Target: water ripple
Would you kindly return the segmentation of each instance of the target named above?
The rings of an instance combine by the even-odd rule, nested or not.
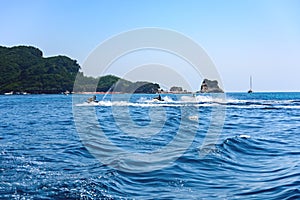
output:
[[[151,100],[151,95],[137,95],[132,97],[133,102],[127,107],[123,105],[129,102],[119,102],[115,103],[120,112],[118,126],[109,105],[98,106],[79,106],[74,109],[82,110],[82,115],[89,118],[90,114],[83,111],[93,108],[106,137],[116,145],[129,152],[147,153],[159,149],[168,144],[175,138],[180,122],[187,135],[192,128],[199,126],[193,142],[181,157],[163,169],[142,173],[132,173],[119,171],[103,164],[88,151],[87,147],[94,145],[110,151],[109,146],[102,141],[92,140],[98,134],[95,124],[88,121],[85,125],[90,134],[85,143],[80,138],[76,128],[71,106],[72,100],[71,96],[52,95],[0,96],[0,110],[1,114],[0,125],[0,199],[265,199],[300,199],[300,154],[299,145],[300,141],[298,135],[300,131],[300,93],[255,93],[251,94],[228,94],[227,102],[222,102],[208,96],[198,97],[201,102],[188,102],[192,99],[185,97],[177,101],[169,98],[169,105],[159,105],[157,109],[165,109],[165,120],[162,127],[148,127],[161,119],[153,110],[154,106],[142,99]],[[201,146],[210,125],[210,118],[213,107],[220,104],[226,105],[226,117],[223,130],[218,142]],[[189,120],[182,122],[181,108],[191,104],[199,109],[199,123]],[[127,118],[123,112],[126,108],[134,126],[139,126],[141,130],[146,130],[143,137],[124,132],[120,126],[126,126],[130,129]],[[126,165],[120,153],[119,165]],[[168,156],[172,156],[178,152],[171,152]],[[83,102],[88,96],[82,95]],[[202,153],[207,156],[201,157]]]

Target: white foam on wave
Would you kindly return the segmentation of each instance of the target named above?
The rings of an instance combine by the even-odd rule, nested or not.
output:
[[[79,107],[90,106],[100,106],[104,107],[119,106],[119,107],[126,106],[145,107],[176,107],[193,106],[204,107],[213,106],[213,104],[197,104],[185,103],[173,101],[173,103],[171,103],[164,101],[147,101],[142,103],[138,102],[134,103],[135,102],[119,101],[98,101],[100,102],[86,103],[77,104],[75,105]]]
[[[164,101],[160,101],[156,99],[150,99],[143,97],[142,97],[136,102],[145,103],[166,103],[177,102],[175,101],[171,98],[172,97],[166,96],[161,99]]]
[[[300,106],[299,105],[295,106],[289,105],[285,105],[287,106],[278,106],[274,108],[278,108],[289,109],[300,109]]]
[[[88,103],[86,102],[83,103],[76,104],[74,105],[79,107],[90,106],[96,106],[99,104],[95,102]]]
[[[166,96],[162,98],[164,99],[163,100],[166,102],[175,102],[171,97],[167,96]]]
[[[206,103],[226,103],[226,100],[223,98],[218,98],[210,96],[205,96],[199,95],[197,96],[181,96],[179,100],[173,100],[170,96],[166,96],[162,97],[162,100],[164,101],[159,101],[155,99],[151,99],[143,97],[142,97],[136,102],[143,103],[153,103],[168,104],[169,106],[169,103],[180,104],[185,104],[190,103],[194,104],[201,103],[201,104]]]
[[[141,97],[136,101],[139,102],[149,102],[150,100],[150,99],[145,97]],[[151,100],[152,100],[152,99],[151,98]]]
[[[103,101],[87,103],[87,102],[76,104],[76,106],[102,106],[106,107],[113,106],[126,106],[149,107],[176,107],[189,106],[206,107],[215,106],[219,104],[224,104],[228,108],[232,108],[245,109],[249,108],[260,109],[300,109],[300,104],[294,104],[294,101],[290,100],[270,100],[248,99],[235,99],[231,98],[223,99],[210,96],[199,95],[195,96],[189,95],[191,96],[183,96],[178,100],[174,100],[169,96],[163,96],[163,101],[159,101],[148,97],[142,97],[135,102],[121,101],[115,101],[103,100]]]
[[[116,101],[103,101],[88,103],[86,102],[78,104],[75,105],[79,107],[90,106],[101,106],[105,107],[118,106],[122,107],[123,106],[127,106],[146,107],[178,107],[189,106],[204,107],[208,107],[217,106],[218,104],[219,103],[209,102],[206,103],[194,101],[173,101],[173,100],[169,102],[165,101],[159,101],[147,100],[143,102],[138,102]],[[300,109],[300,105],[290,105],[272,104],[268,105],[260,104],[239,104],[235,105],[224,105],[228,108],[247,109],[251,108],[252,109]]]
[[[201,100],[199,96],[182,96],[181,98],[181,102],[199,102]],[[207,100],[206,98],[205,100]]]
[[[244,138],[247,139],[251,138],[251,136],[244,134],[239,135],[240,138]]]
[[[190,102],[211,103],[226,103],[226,102],[225,98],[218,98],[210,96],[205,96],[200,95],[196,96],[182,96],[181,98],[181,102],[185,102],[189,103]]]
[[[229,104],[233,104],[232,105],[228,105],[226,106],[232,107],[243,108],[245,107],[250,108],[248,107],[257,108],[264,108],[268,106],[275,108],[294,108],[298,109],[300,105],[295,104],[294,100],[273,100],[255,99],[237,99],[227,98],[226,102]]]

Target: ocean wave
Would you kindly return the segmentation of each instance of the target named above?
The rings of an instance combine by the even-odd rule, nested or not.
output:
[[[299,105],[300,93],[258,94],[231,94],[224,102],[208,95],[197,95],[196,100],[191,96],[175,98],[168,94],[169,99],[164,98],[165,102],[151,102],[153,95],[135,94],[127,100],[127,96],[120,94],[116,100],[98,95],[99,102],[90,104],[83,103],[88,95],[73,95],[79,98],[72,101],[72,95],[32,95],[27,97],[17,96],[8,100],[7,97],[0,98],[1,103],[0,110],[3,116],[0,120],[0,199],[300,199],[300,153],[299,146],[300,120]],[[179,127],[184,135],[193,142],[185,148],[179,143],[178,148],[161,158],[171,157],[173,152],[184,151],[177,159],[162,168],[137,174],[137,168],[133,167],[129,172],[116,167],[126,164],[124,154],[119,154],[105,142],[109,141],[126,152],[141,153],[151,153],[164,148],[177,137]],[[207,131],[213,124],[211,122],[212,106],[226,105],[226,117],[222,131],[215,141],[203,144],[203,139],[210,139]],[[88,149],[92,145],[105,149],[109,155],[116,153],[115,166],[106,165],[103,157],[96,158]],[[182,109],[177,107],[198,105],[200,109]],[[80,126],[72,109],[79,112],[79,120],[85,120]],[[148,170],[153,164],[150,159],[149,163],[138,166]],[[104,133],[100,139],[89,138],[90,135],[98,137],[100,128]],[[151,106],[166,106],[163,108],[151,108]],[[165,113],[166,120],[162,120],[162,113]],[[71,107],[72,103],[79,105]],[[195,128],[195,134],[190,133]],[[87,137],[85,142],[81,137]],[[81,135],[80,128],[85,134]]]

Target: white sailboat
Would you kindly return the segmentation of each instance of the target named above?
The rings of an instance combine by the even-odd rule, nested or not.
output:
[[[248,93],[252,93],[253,92],[252,89],[252,76],[250,76],[250,90],[249,88]]]

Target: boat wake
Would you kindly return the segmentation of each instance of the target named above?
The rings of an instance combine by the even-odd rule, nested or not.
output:
[[[181,107],[185,106],[208,107],[212,107],[220,105],[224,105],[228,108],[253,109],[264,109],[268,110],[275,109],[300,109],[300,101],[296,100],[252,100],[246,99],[248,100],[228,98],[226,99],[209,96],[204,96],[201,95],[197,96],[181,96],[178,100],[174,99],[169,96],[162,97],[162,101],[155,99],[150,98],[142,97],[133,102],[124,100],[101,100],[97,102],[93,102],[87,103],[87,102],[76,104],[76,106],[100,106],[104,107],[119,106],[148,107]]]
[[[103,100],[96,102],[87,102],[76,104],[76,106],[101,106],[105,107],[116,106],[126,106],[147,107],[175,107],[192,106],[196,106],[200,107],[211,106],[215,105],[226,104],[226,100],[219,98],[215,98],[207,96],[181,96],[179,100],[175,100],[173,99],[169,96],[164,96],[161,101],[157,100],[158,99],[153,99],[142,97],[138,99],[138,100],[134,102],[126,101],[119,101]]]

